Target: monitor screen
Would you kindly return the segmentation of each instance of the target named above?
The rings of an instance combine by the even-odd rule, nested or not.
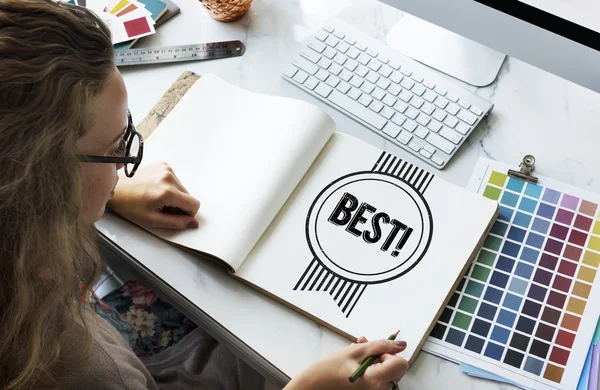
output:
[[[596,0],[474,0],[480,3],[486,5],[537,26],[594,49],[600,50],[600,1]]]

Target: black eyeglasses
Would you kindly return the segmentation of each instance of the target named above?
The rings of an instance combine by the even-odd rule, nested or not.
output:
[[[128,110],[128,125],[120,144],[119,149],[124,148],[125,156],[95,156],[81,155],[77,156],[81,162],[98,163],[103,163],[124,164],[125,173],[127,177],[133,177],[142,160],[143,154],[143,138],[141,134],[137,132],[132,120],[131,114]]]

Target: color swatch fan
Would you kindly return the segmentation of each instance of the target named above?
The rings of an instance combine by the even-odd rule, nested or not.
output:
[[[537,185],[506,176],[509,166],[486,159],[480,159],[468,187],[488,198],[500,202],[500,215],[484,243],[483,247],[439,319],[423,349],[454,361],[466,363],[512,381],[526,388],[547,389],[575,389],[577,385],[596,326],[600,312],[600,279],[597,275],[600,259],[600,197],[541,176]]]
[[[120,43],[137,39],[146,36],[151,35],[155,33],[153,14],[147,7],[145,3],[134,0],[74,0],[78,5],[86,7],[96,13],[107,25],[111,31],[113,45]]]

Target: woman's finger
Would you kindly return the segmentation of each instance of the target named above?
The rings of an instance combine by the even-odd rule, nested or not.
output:
[[[356,349],[356,358],[362,360],[369,356],[386,354],[386,353],[394,355],[403,351],[406,347],[406,341],[376,340],[378,341],[367,342],[358,345]]]
[[[383,360],[383,362],[370,366],[367,370],[365,374],[370,376],[375,377],[384,382],[390,383],[392,381],[396,381],[400,379],[405,374],[408,369],[408,363],[405,359],[395,356],[388,355],[389,357]]]
[[[189,194],[180,191],[173,188],[164,192],[159,200],[162,203],[161,207],[167,206],[177,208],[186,212],[190,216],[195,216],[198,211],[200,206],[200,202]]]

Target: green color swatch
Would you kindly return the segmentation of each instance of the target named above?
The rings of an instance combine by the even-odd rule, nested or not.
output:
[[[484,191],[483,195],[488,198],[492,200],[497,201],[499,198],[502,191],[501,189],[491,186],[488,185]]]
[[[473,296],[480,297],[483,291],[484,287],[484,285],[475,281],[471,280],[467,283],[467,286],[465,292],[466,293]]]
[[[495,251],[498,251],[502,243],[502,239],[494,236],[488,235],[485,240],[484,244],[483,245],[484,247]]]
[[[496,256],[496,254],[492,252],[484,250],[481,250],[478,257],[477,262],[480,263],[490,266],[494,264]]]
[[[469,328],[470,323],[472,319],[472,317],[468,315],[458,312],[456,312],[453,320],[452,325],[458,327],[467,331]]]
[[[489,183],[490,183],[503,188],[505,184],[507,177],[507,175],[496,171],[493,171],[491,175],[490,174]]]
[[[490,273],[490,269],[488,268],[477,265],[476,264],[471,275],[471,278],[479,280],[483,282],[487,282]]]
[[[468,312],[472,314],[475,312],[478,302],[478,301],[472,298],[466,296],[462,296],[460,304],[458,309]]]

